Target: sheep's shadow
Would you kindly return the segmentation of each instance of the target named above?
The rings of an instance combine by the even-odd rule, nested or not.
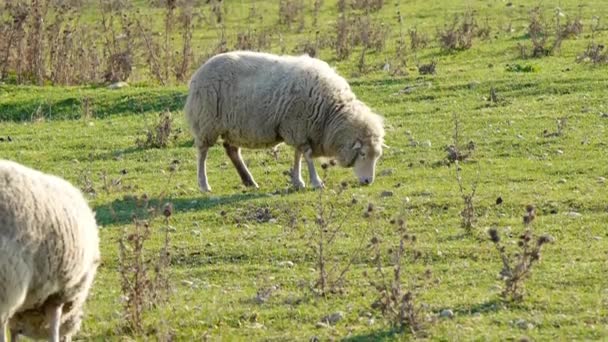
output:
[[[151,198],[147,200],[147,206],[141,199],[131,198],[117,199],[112,202],[94,207],[98,224],[104,226],[132,223],[134,217],[141,219],[149,218],[150,214],[149,209],[154,208],[158,208],[166,202],[172,203],[174,213],[189,211],[206,210],[216,207],[254,199],[267,196],[267,194],[259,192],[248,192],[246,193],[234,194],[221,197],[211,196],[196,198]]]
[[[468,305],[459,306],[454,308],[454,313],[458,315],[464,315],[483,314],[497,312],[502,309],[503,309],[505,305],[503,301],[497,298],[496,299],[492,299],[485,302]]]

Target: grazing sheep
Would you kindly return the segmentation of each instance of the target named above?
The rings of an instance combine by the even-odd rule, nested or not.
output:
[[[382,152],[384,133],[382,118],[374,113],[363,103],[356,98],[346,80],[340,76],[325,62],[306,56],[280,56],[264,53],[237,51],[217,55],[210,59],[193,75],[185,108],[185,113],[198,149],[198,180],[201,191],[210,191],[206,171],[206,159],[209,148],[221,137],[226,152],[245,186],[258,186],[241,158],[240,147],[253,148],[268,148],[283,142],[295,148],[294,164],[291,175],[293,185],[298,188],[305,187],[301,175],[301,160],[303,155],[308,167],[311,184],[316,188],[324,186],[314,167],[313,157],[334,157],[343,167],[353,167],[361,184],[370,184],[374,181],[375,165]]]
[[[57,341],[63,336],[67,340],[79,329],[83,306],[94,278],[100,258],[98,233],[94,215],[80,191],[63,179],[40,172],[11,161],[0,160],[0,342],[6,341],[6,330],[10,325],[13,342],[20,335]]]

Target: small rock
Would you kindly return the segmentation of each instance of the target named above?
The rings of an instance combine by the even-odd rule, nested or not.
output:
[[[321,322],[317,322],[315,326],[317,328],[329,328],[330,326],[328,324]]]
[[[128,86],[128,83],[126,82],[121,81],[109,85],[108,88],[109,89],[118,89],[123,88]]]
[[[177,232],[177,229],[175,227],[171,226],[169,226],[168,229],[169,232]]]
[[[387,197],[391,197],[395,194],[391,191],[383,191],[380,195],[381,198]]]
[[[570,212],[565,213],[565,215],[575,218],[583,217],[581,216],[583,215],[579,213],[574,211],[570,211]]]
[[[254,329],[263,329],[264,327],[264,325],[258,322],[254,322],[249,325],[249,328]]]
[[[516,137],[521,140],[525,139],[524,138],[524,136],[520,134],[517,134]]]
[[[379,176],[389,176],[394,174],[395,170],[396,169],[390,168],[389,169],[385,169],[380,172],[379,171]]]
[[[558,180],[559,185],[560,184],[564,184],[567,183],[567,180],[562,178],[563,179]]]
[[[398,94],[408,94],[412,93],[415,89],[416,87],[407,85],[409,86],[407,86],[399,91]]]
[[[608,118],[608,113],[601,113],[600,117],[603,118]]]
[[[423,141],[420,145],[424,147],[429,148],[433,145],[432,144],[430,140],[427,140]]]
[[[445,309],[441,311],[440,316],[440,317],[445,318],[453,318],[454,314],[452,310],[450,309]]]
[[[322,318],[321,318],[320,322],[323,323],[331,325],[335,325],[338,322],[343,319],[344,315],[342,312],[338,311]]]
[[[282,267],[286,267],[290,268],[294,267],[294,263],[291,261],[282,261],[277,264]]]
[[[272,218],[268,220],[268,223],[275,224],[279,221],[275,218]]]
[[[201,233],[200,230],[193,230],[191,231],[192,235],[196,236],[200,236]]]
[[[598,177],[598,182],[602,184],[606,182],[606,178],[604,177]]]
[[[191,287],[194,283],[192,281],[186,280],[182,280],[181,283],[182,285],[189,286]]]
[[[564,151],[559,149],[555,151],[557,152],[556,153],[561,155],[564,154]]]
[[[530,323],[522,319],[519,319],[515,321],[515,325],[519,328],[523,330],[528,330],[534,328],[533,324]]]

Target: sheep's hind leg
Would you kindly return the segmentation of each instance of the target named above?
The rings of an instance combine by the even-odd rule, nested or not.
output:
[[[323,188],[324,184],[317,173],[314,164],[314,160],[312,156],[312,151],[309,147],[304,153],[304,156],[307,163],[310,178],[311,186],[314,188]]]
[[[296,149],[295,154],[294,163],[291,176],[292,178],[292,182],[295,188],[300,189],[305,187],[305,184],[302,178],[301,173],[301,165],[302,153],[300,150]]]
[[[208,152],[209,146],[203,145],[198,147],[198,161],[197,159],[198,165],[197,170],[199,187],[202,192],[210,192],[211,190],[210,185],[209,187],[208,180],[206,170],[206,160]]]
[[[54,342],[60,342],[60,331],[61,319],[63,304],[56,305],[51,305],[46,308],[46,312],[47,320],[49,323],[49,337],[50,335],[49,341]]]
[[[223,145],[228,156],[235,167],[242,181],[245,186],[250,187],[258,188],[258,184],[254,181],[253,177],[243,161],[240,151],[240,148],[229,144],[229,143],[224,142]]]
[[[0,334],[0,342],[8,342],[6,338],[7,334],[8,324],[9,319],[7,315],[6,317],[2,316],[4,317],[0,317],[1,321],[0,322],[0,329],[1,327]],[[12,339],[12,333],[11,335],[11,341]]]

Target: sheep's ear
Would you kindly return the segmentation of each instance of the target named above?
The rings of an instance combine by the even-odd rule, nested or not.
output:
[[[356,140],[356,141],[352,148],[353,150],[357,150],[362,148],[362,145],[360,141],[358,140]]]

